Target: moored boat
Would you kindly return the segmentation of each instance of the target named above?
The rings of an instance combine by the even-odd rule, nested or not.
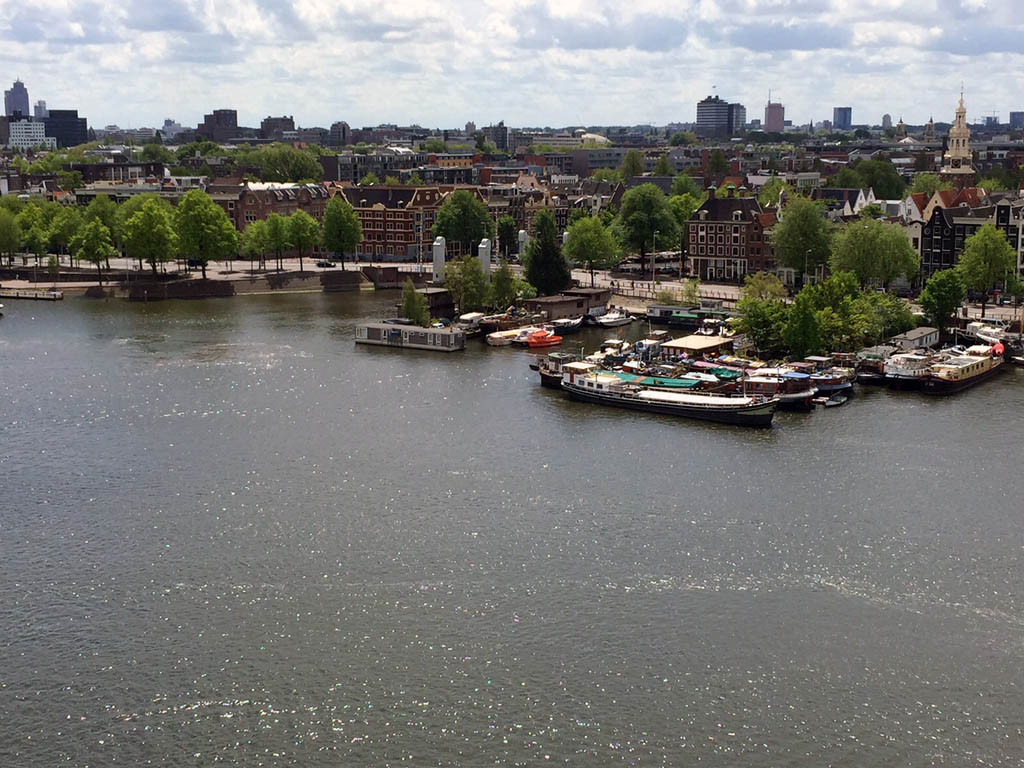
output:
[[[597,372],[593,365],[585,363],[571,363],[564,366],[561,388],[574,400],[642,411],[744,426],[770,426],[778,403],[778,399],[755,396],[726,396],[706,393],[673,391],[629,383],[614,375]]]
[[[805,411],[814,409],[813,400],[819,391],[811,382],[811,376],[806,373],[801,373],[782,368],[766,368],[757,371],[755,375],[746,377],[742,382],[743,391],[747,393],[778,397],[780,409]]]
[[[560,335],[564,335],[569,333],[573,333],[581,329],[585,316],[581,315],[575,318],[564,318],[552,321],[551,325],[556,333]]]
[[[487,334],[485,340],[488,345],[495,346],[508,346],[512,344],[514,339],[519,335],[519,329],[511,329],[509,330],[500,330]]]
[[[560,345],[563,339],[552,331],[545,329],[541,329],[529,335],[526,341],[527,345],[531,348],[540,348]]]
[[[991,346],[977,345],[968,348],[966,354],[945,359],[932,365],[921,389],[928,394],[950,394],[961,391],[984,381],[998,374],[1004,363],[1004,347],[1000,342]]]
[[[634,318],[631,314],[617,310],[610,310],[596,319],[597,325],[604,327],[614,327],[626,325],[633,322]]]
[[[579,356],[574,353],[558,351],[550,353],[535,364],[530,366],[532,370],[538,370],[542,386],[547,388],[560,389],[563,371],[563,367],[569,363],[578,362]]]
[[[897,389],[919,389],[928,375],[930,368],[937,360],[936,355],[917,352],[908,352],[891,355],[883,364],[883,372],[887,385]]]

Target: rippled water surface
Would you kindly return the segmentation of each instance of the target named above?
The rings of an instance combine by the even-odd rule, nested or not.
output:
[[[695,765],[728,766],[1010,766],[1024,763],[1024,482],[1021,478],[1024,372],[1016,369],[966,394],[944,399],[866,389],[842,409],[779,416],[772,430],[743,430],[579,405],[538,387],[525,352],[473,343],[467,353],[447,356],[353,346],[352,326],[359,317],[384,314],[396,295],[275,296],[146,305],[85,301],[8,305],[0,331],[0,766],[382,766]]]

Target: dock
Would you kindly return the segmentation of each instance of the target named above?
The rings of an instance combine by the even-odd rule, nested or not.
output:
[[[63,300],[64,296],[62,291],[45,291],[22,289],[8,289],[0,288],[0,298],[55,301]]]

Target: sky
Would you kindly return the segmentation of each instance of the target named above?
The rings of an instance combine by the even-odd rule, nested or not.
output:
[[[962,82],[970,122],[996,112],[1005,123],[1009,110],[1024,110],[1024,25],[1018,0],[521,0],[31,0],[0,0],[0,81],[6,89],[16,76],[25,82],[32,102],[44,98],[50,108],[78,108],[92,126],[159,127],[167,116],[192,127],[214,108],[236,108],[240,124],[254,126],[267,115],[293,115],[298,126],[324,126],[343,119],[354,127],[390,123],[456,128],[471,120],[479,127],[501,120],[512,126],[585,126],[694,121],[696,101],[711,93],[746,105],[748,119],[762,117],[769,90],[795,124],[832,118],[832,106],[853,106],[853,123],[880,124],[883,112],[910,123],[951,122]]]

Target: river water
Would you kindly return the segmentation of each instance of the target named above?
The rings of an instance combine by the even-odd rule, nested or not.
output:
[[[771,430],[746,430],[576,404],[538,386],[524,351],[478,344],[455,356],[353,346],[352,327],[357,318],[386,314],[396,294],[271,296],[145,305],[76,300],[8,305],[0,337],[0,766],[483,766],[898,766],[1021,765],[1024,760],[1024,484],[1020,469],[1024,371],[1015,370],[962,395],[941,399],[868,389],[842,408],[778,416]]]

